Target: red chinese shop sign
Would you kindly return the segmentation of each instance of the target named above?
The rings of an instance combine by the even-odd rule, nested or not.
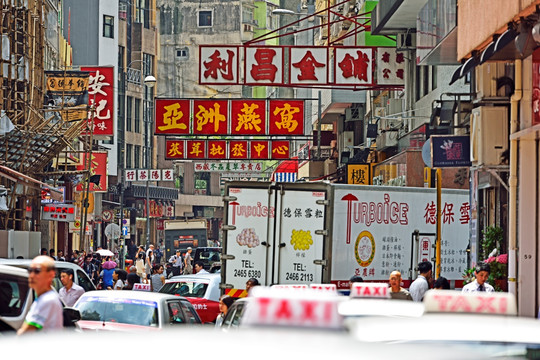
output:
[[[290,159],[290,141],[284,140],[184,140],[180,139],[174,140],[167,139],[166,142],[165,158],[170,160],[179,159],[198,159],[221,160],[245,160],[249,159],[254,160],[285,159]]]
[[[90,176],[97,175],[101,175],[97,184],[93,182],[90,183],[89,191],[100,192],[107,192],[108,187],[107,176],[107,170],[108,152],[101,152],[93,151],[90,158]],[[88,153],[84,153],[82,157],[82,165],[78,165],[77,170],[85,170],[89,155]],[[81,191],[85,190],[83,186],[87,183],[84,181],[78,184],[75,191]]]
[[[94,106],[94,110],[89,111],[88,117],[90,122],[93,117],[93,136],[114,136],[114,87],[115,83],[114,74],[114,67],[81,67],[81,71],[86,71],[90,73],[89,80],[88,91],[89,105]]]
[[[189,135],[217,136],[226,135],[239,135],[304,136],[304,101],[283,99],[275,100],[246,99],[232,100],[166,99],[157,98],[155,102],[155,135],[174,135],[178,136]],[[219,156],[219,143],[210,144]],[[238,154],[237,158],[242,158],[243,154]],[[197,151],[196,158],[202,153]],[[196,144],[191,145],[202,146],[202,143]]]
[[[533,53],[532,60],[532,113],[532,125],[540,124],[540,49],[536,49]]]
[[[383,47],[328,47],[306,46],[250,46],[200,45],[199,84],[216,84],[262,86],[320,86],[365,87],[381,86],[404,87],[405,54],[395,48]],[[244,60],[243,78],[240,78],[239,66],[241,53]],[[288,79],[284,75],[284,69],[288,69]]]

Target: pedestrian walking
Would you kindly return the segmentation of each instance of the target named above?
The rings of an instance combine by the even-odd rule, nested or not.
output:
[[[128,275],[126,271],[122,269],[115,269],[114,272],[113,276],[114,284],[113,289],[116,290],[122,290],[127,284],[127,275]]]
[[[178,249],[177,248],[176,253],[176,254],[171,256],[169,259],[169,263],[173,264],[172,265],[172,275],[175,276],[180,275],[182,271],[183,267],[183,261],[180,250]]]
[[[75,283],[74,282],[74,270],[67,268],[61,270],[60,277],[61,282],[64,286],[59,290],[59,297],[67,307],[72,307],[76,302],[79,298],[85,292],[83,288]]]
[[[391,299],[404,300],[413,300],[411,294],[405,289],[401,287],[401,273],[398,271],[393,271],[390,275],[389,279]]]
[[[32,304],[30,309],[21,328],[17,332],[18,335],[38,330],[61,330],[63,327],[63,313],[62,304],[58,295],[52,288],[52,284],[56,274],[54,260],[47,256],[40,255],[33,259],[28,269],[29,275],[28,279],[29,287],[33,289],[37,297]]]
[[[220,299],[219,300],[219,309],[220,313],[216,319],[215,323],[215,327],[221,327],[223,321],[227,314],[230,307],[231,307],[235,300],[235,298],[227,295],[222,295]]]
[[[422,301],[425,293],[429,288],[429,283],[432,277],[432,263],[428,261],[424,261],[419,263],[418,267],[419,275],[415,281],[410,285],[409,291],[414,301],[418,302]]]
[[[486,263],[482,263],[476,266],[475,273],[475,280],[468,284],[463,287],[462,292],[494,292],[494,288],[487,282],[490,272],[490,265]]]
[[[188,246],[187,251],[184,257],[184,274],[191,274],[193,273],[192,260],[191,254],[192,252],[192,248]]]
[[[434,289],[445,290],[449,290],[450,288],[450,284],[448,280],[444,277],[440,276],[442,277],[437,278],[437,279],[434,283],[433,287]]]
[[[153,266],[153,273],[151,277],[151,287],[153,292],[158,292],[165,283],[165,278],[163,274],[164,269],[162,265],[157,264]]]

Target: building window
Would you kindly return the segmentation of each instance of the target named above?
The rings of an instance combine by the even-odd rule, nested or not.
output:
[[[143,23],[144,28],[149,29],[150,27],[150,5],[151,7],[150,1],[152,0],[136,0],[135,11],[135,22],[139,23]]]
[[[139,146],[134,146],[134,168],[140,168],[141,162],[141,147]]]
[[[212,27],[212,22],[213,18],[212,14],[212,10],[199,10],[198,13],[198,26],[201,27]]]
[[[132,121],[133,117],[133,98],[129,96],[127,97],[126,108],[126,131],[133,131]]]
[[[183,60],[187,60],[189,57],[189,52],[187,47],[182,48],[176,49],[176,57]]]
[[[131,144],[127,144],[126,147],[126,168],[129,169],[133,168],[133,145]]]
[[[437,85],[438,80],[437,75],[437,68],[436,66],[432,66],[431,68],[432,78],[432,90],[435,90],[437,88],[438,84]]]
[[[137,133],[141,133],[141,99],[135,98],[135,132]]]
[[[113,16],[103,15],[103,36],[107,38],[114,38],[114,18]]]
[[[128,5],[126,2],[126,0],[120,0],[119,7],[119,19],[127,20],[127,11]]]
[[[143,77],[145,77],[149,75],[153,75],[154,71],[153,73],[154,56],[150,54],[144,53],[143,54],[143,60],[142,64],[143,68]]]

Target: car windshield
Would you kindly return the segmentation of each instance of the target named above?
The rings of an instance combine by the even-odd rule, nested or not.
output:
[[[157,303],[153,301],[149,301],[132,299],[119,299],[99,297],[87,297],[80,300],[75,307],[81,312],[81,320],[110,322],[146,326],[158,326],[158,320]]]
[[[21,315],[25,305],[29,289],[27,277],[14,276],[6,274],[3,274],[0,283],[0,316],[7,316],[12,317]]]
[[[195,297],[202,298],[205,294],[208,287],[208,283],[199,282],[195,281],[183,281],[181,282],[171,282],[167,283],[161,288],[159,292],[164,293],[181,296],[188,297]]]

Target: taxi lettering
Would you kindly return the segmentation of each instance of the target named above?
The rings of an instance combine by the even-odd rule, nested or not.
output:
[[[461,312],[484,313],[496,314],[501,313],[506,313],[508,309],[508,300],[503,297],[473,296],[458,296],[452,295],[438,294],[433,296],[433,300],[436,302],[438,310],[442,312]]]

